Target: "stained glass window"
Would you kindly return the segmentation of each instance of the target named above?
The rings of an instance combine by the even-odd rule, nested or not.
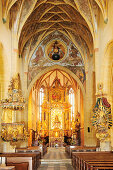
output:
[[[73,117],[74,117],[75,103],[75,99],[74,92],[73,88],[70,88],[69,93],[69,101],[72,106],[71,107],[71,122]]]
[[[44,89],[42,88],[40,88],[39,101],[39,109],[40,121],[42,121],[42,105],[44,97]]]

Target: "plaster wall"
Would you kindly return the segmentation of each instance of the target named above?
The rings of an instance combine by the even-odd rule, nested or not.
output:
[[[93,108],[96,101],[95,96],[95,75],[94,68],[93,57],[90,57],[87,64],[86,73],[86,94],[84,100],[85,104],[84,109],[84,145],[87,146],[96,146],[97,144],[97,140],[95,135],[95,131],[93,127],[92,128],[91,120],[92,112],[92,108]],[[89,132],[88,130],[88,126],[90,130]]]
[[[106,23],[104,22],[103,17],[100,11],[100,15],[98,25],[97,33],[95,35],[95,64],[96,88],[96,97],[98,97],[99,93],[98,89],[98,85],[99,83],[103,83],[103,91],[102,89],[103,96],[107,98],[109,103],[111,104],[111,112],[113,116],[113,95],[112,90],[111,90],[113,85],[112,76],[112,69],[113,51],[113,43],[112,45],[113,39],[113,12],[112,14],[113,8],[113,1],[111,0],[109,0],[108,3],[108,22]],[[113,146],[113,141],[112,143],[113,137],[113,129],[112,127],[110,131],[111,135],[111,146]]]
[[[110,0],[108,3],[108,20],[107,24],[104,22],[103,17],[100,12],[99,24],[98,25],[98,29],[95,40],[95,48],[99,48],[98,49],[95,53],[95,64],[96,80],[96,87],[97,89],[97,84],[102,82],[104,84],[103,91],[105,93],[110,93],[110,89],[109,78],[110,74],[109,73],[109,67],[108,63],[111,57],[110,57],[108,53],[106,55],[106,49],[109,43],[109,42],[113,40],[113,19],[112,15],[113,7],[113,1]]]
[[[8,26],[8,22],[4,24],[3,25],[2,16],[2,4],[0,0],[0,82],[2,91],[1,94],[1,98],[3,98],[7,96],[7,88],[9,84],[9,81],[11,77],[11,31],[10,31]]]

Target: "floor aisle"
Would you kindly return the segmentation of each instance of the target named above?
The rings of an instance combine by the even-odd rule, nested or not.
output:
[[[65,148],[48,148],[48,151],[46,155],[45,153],[45,155],[41,160],[41,165],[39,169],[37,170],[73,170],[71,163],[71,160],[65,152]]]

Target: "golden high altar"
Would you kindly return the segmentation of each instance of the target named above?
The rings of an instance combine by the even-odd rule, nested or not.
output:
[[[71,111],[71,105],[69,102],[69,100],[66,94],[67,90],[64,86],[62,87],[60,83],[60,81],[58,78],[53,82],[52,86],[46,89],[46,95],[44,95],[44,101],[42,105],[42,113],[40,122],[38,124],[38,135],[42,137],[50,136],[49,137],[49,145],[51,146],[55,146],[57,143],[59,146],[63,145],[64,139],[65,134],[71,135],[71,119],[70,115]]]

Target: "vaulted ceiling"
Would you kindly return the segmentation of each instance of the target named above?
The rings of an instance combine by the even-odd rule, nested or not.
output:
[[[73,87],[74,91],[76,88],[76,84],[77,84],[73,78],[65,72],[61,70],[56,69],[52,71],[51,71],[46,74],[44,74],[39,80],[38,79],[34,85],[35,88],[41,88],[41,86],[47,87],[51,87],[53,83],[56,79],[59,80],[61,86],[64,87]]]
[[[87,55],[89,56],[93,54],[93,43],[95,36],[95,32],[97,31],[98,27],[98,19],[100,10],[102,14],[105,22],[107,22],[107,4],[108,0],[2,0],[3,12],[3,22],[6,22],[8,15],[9,17],[9,23],[10,29],[14,30],[17,33],[18,37],[18,45],[19,55],[23,56],[27,55],[27,56],[31,55],[36,48],[39,43],[48,35],[56,30],[62,33],[67,37],[76,45],[78,49],[80,48],[84,49],[84,55],[88,54]]]

